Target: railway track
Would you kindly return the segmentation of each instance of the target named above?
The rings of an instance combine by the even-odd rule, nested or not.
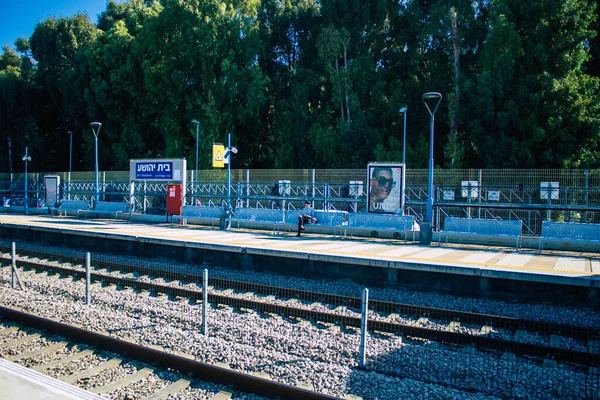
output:
[[[403,335],[408,338],[429,340],[453,345],[512,354],[579,363],[583,365],[596,366],[600,364],[600,355],[596,346],[600,331],[595,329],[515,319],[506,317],[465,312],[378,301],[370,301],[369,306],[372,311],[388,314],[369,318],[368,329],[372,332],[384,332]],[[210,278],[211,290],[208,301],[243,309],[248,309],[295,318],[334,323],[348,327],[360,327],[360,299],[349,297],[244,282],[244,283],[218,278]],[[201,283],[202,277],[198,275],[169,271],[167,279],[178,281],[178,285],[160,283],[151,279],[165,274],[165,270],[122,264],[95,262],[95,268],[107,269],[105,273],[95,272],[91,276],[94,281],[152,292],[162,293],[178,298],[201,299],[201,289],[187,287],[186,283]],[[44,261],[19,259],[18,266],[83,278],[85,273],[82,266],[75,260],[68,260],[69,266],[47,265],[48,260],[63,262],[64,257],[54,254],[20,251],[20,257],[37,258]],[[532,334],[546,336],[546,343],[525,343],[522,338],[528,334],[522,328],[527,326]],[[561,348],[562,337],[578,341],[576,348]],[[400,313],[414,317],[409,323],[400,323],[391,321]],[[313,302],[307,307],[291,306],[285,303],[291,298],[295,303],[299,300]],[[476,334],[460,331],[465,324],[474,325],[479,328]],[[234,294],[230,288],[244,288],[244,298]],[[509,330],[503,337],[493,337],[499,330]],[[447,324],[431,324],[433,319],[446,320]],[[275,295],[283,296],[284,300],[272,302]],[[119,275],[138,274],[136,279]],[[322,311],[314,309],[326,309],[337,308],[333,311]],[[147,279],[141,279],[141,275],[145,275]],[[5,255],[2,263],[7,262]],[[266,300],[259,296],[268,296]],[[220,291],[215,288],[225,289]]]
[[[199,399],[211,399],[248,398],[248,393],[269,398],[304,399],[336,399],[329,396],[272,381],[265,377],[250,375],[234,371],[222,366],[215,366],[195,361],[189,357],[166,353],[162,349],[146,347],[112,337],[107,334],[88,331],[80,328],[5,307],[0,307],[0,358],[13,362],[89,391],[113,399],[138,399],[142,398],[156,400],[170,398]]]

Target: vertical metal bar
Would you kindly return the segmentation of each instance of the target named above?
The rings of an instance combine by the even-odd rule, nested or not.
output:
[[[587,208],[588,204],[589,186],[589,169],[585,169],[585,186],[584,199],[584,203]],[[584,213],[584,221],[582,222],[588,222],[588,215],[586,210]]]
[[[91,285],[91,257],[89,252],[87,252],[86,255],[85,263],[86,271],[86,286],[85,284],[86,290],[85,288],[86,296],[86,305],[89,305],[91,302],[90,283]]]
[[[547,197],[547,203],[549,207],[551,205],[552,187],[552,182],[548,182]],[[547,213],[546,220],[549,221],[551,220],[551,210],[549,209],[548,208]]]
[[[359,368],[365,368],[366,352],[366,340],[368,332],[367,333],[367,328],[368,314],[367,316],[368,308],[368,301],[369,297],[368,294],[369,292],[367,288],[364,288],[362,295],[362,304],[361,327],[360,349],[360,353]]]
[[[246,206],[248,209],[250,198],[249,200],[250,192],[250,171],[248,168],[246,171],[246,195],[247,197],[246,202]]]
[[[482,201],[482,192],[483,194],[482,187],[482,169],[479,169],[478,172],[478,195],[479,203],[483,202]],[[478,206],[478,218],[481,218],[481,203],[479,208]]]
[[[12,242],[11,247],[11,281],[12,289],[16,289],[16,246],[15,242]]]
[[[27,171],[28,151],[28,147],[26,147],[25,150],[25,155],[23,159],[25,163],[24,172],[24,214],[28,214],[28,192],[27,188],[28,184],[27,181],[28,175]]]
[[[232,159],[231,146],[231,135],[232,134],[228,133],[228,146],[227,150],[229,154],[228,158],[227,183],[227,203],[226,207],[227,217],[229,218],[231,210],[231,163]]]
[[[202,334],[207,336],[207,322],[208,300],[208,269],[203,269],[203,286],[202,293],[203,297],[202,324]]]
[[[314,199],[316,192],[316,170],[314,169],[312,169],[312,196]]]
[[[134,197],[135,189],[135,181],[130,181],[129,192],[129,208],[130,220],[132,216],[132,215],[135,210],[135,195]]]
[[[97,135],[99,135],[95,133],[95,192],[94,207],[96,206],[99,200],[99,192],[98,173],[98,140]]]
[[[11,260],[12,280],[11,278],[12,284],[12,288],[16,290],[16,283],[18,282],[19,286],[23,291],[24,287],[18,275],[16,268],[16,246],[15,242],[12,242],[11,247]]]
[[[143,213],[145,214],[147,210],[147,184],[145,180],[143,182]]]
[[[426,222],[433,222],[433,183],[434,153],[433,149],[434,133],[434,113],[430,113],[430,155],[429,159],[428,180],[428,194],[426,214]]]

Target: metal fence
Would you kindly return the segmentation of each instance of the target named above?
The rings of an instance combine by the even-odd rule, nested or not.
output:
[[[514,170],[492,169],[436,169],[434,175],[434,229],[442,230],[446,216],[524,220],[525,235],[539,235],[542,220],[600,223],[600,170]],[[223,170],[188,171],[185,204],[194,204],[198,201],[211,206],[224,206],[229,200],[234,207],[301,209],[306,198],[311,199],[318,208],[362,212],[366,209],[368,177],[365,170],[350,169],[254,170],[231,170],[230,198],[227,189],[227,172]],[[128,171],[106,171],[100,173],[100,201],[125,201],[137,212],[152,214],[165,214],[166,182],[135,181],[132,188]],[[44,196],[43,179],[44,175],[57,175],[62,178],[62,198],[93,201],[95,189],[94,172],[54,173],[28,173],[28,195],[30,207],[40,206]],[[424,169],[406,170],[406,213],[413,215],[419,221],[423,220],[426,210],[428,170]],[[12,205],[23,205],[24,174],[0,174],[0,195]]]

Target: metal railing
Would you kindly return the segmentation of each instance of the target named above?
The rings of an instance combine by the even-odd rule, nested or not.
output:
[[[600,223],[600,172],[585,170],[436,170],[434,192],[434,230],[443,229],[445,216],[478,218],[521,219],[525,225],[524,234],[539,235],[543,220]],[[365,170],[232,170],[231,203],[236,207],[299,209],[306,199],[313,201],[316,207],[327,210],[342,210],[352,212],[364,212],[367,204],[367,179]],[[153,182],[139,181],[131,182],[127,171],[107,172],[100,173],[100,201],[123,201],[129,203],[137,213],[164,214],[166,207],[166,189],[168,182]],[[44,204],[44,175],[61,175],[61,198],[92,201],[95,191],[94,172],[28,174],[27,194],[32,207]],[[195,204],[198,199],[205,205],[225,206],[228,194],[225,174],[221,171],[201,171],[195,176],[192,170],[188,174],[185,204]],[[408,170],[406,174],[405,211],[421,222],[426,211],[427,191],[427,170]],[[23,174],[0,174],[0,195],[5,205],[22,205],[25,179]]]

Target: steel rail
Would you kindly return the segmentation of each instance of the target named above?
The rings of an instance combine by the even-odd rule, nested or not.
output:
[[[276,382],[251,375],[193,360],[112,337],[105,334],[90,331],[52,320],[6,307],[0,305],[0,317],[39,329],[46,330],[55,334],[71,338],[76,341],[119,354],[126,354],[134,359],[193,375],[197,378],[227,385],[242,391],[272,398],[322,400],[339,398]]]
[[[520,319],[509,317],[438,308],[375,300],[370,300],[369,307],[373,311],[402,314],[418,317],[426,317],[434,319],[449,321],[459,321],[466,324],[487,325],[500,329],[518,330],[526,328],[542,334],[555,334],[575,339],[588,341],[592,339],[600,338],[600,328],[585,327],[548,322]],[[249,282],[242,282],[221,278],[209,278],[209,284],[215,287],[230,289],[235,289],[243,287],[244,290],[253,292],[257,294],[287,296],[306,301],[320,301],[338,306],[347,306],[358,310],[361,306],[361,298],[308,291]],[[128,272],[135,272],[154,276],[165,271],[155,268],[141,267],[111,262],[95,261],[95,265],[103,268]],[[202,284],[202,275],[176,272],[169,272],[169,279],[175,279],[185,282]],[[32,252],[41,258],[49,258],[57,256],[52,254]]]
[[[600,353],[591,353],[543,345],[526,343],[490,337],[486,335],[474,335],[419,327],[415,326],[369,319],[367,326],[370,332],[386,332],[435,341],[451,345],[470,346],[479,349],[511,353],[558,360],[593,366],[600,365]],[[273,304],[265,302],[213,294],[209,294],[209,301],[216,304],[221,304],[239,308],[257,310],[264,313],[271,313],[284,316],[309,320],[340,324],[347,327],[361,327],[361,318],[325,312]],[[163,293],[173,296],[195,299],[201,298],[201,291],[182,288],[100,274],[92,273],[90,279],[141,290]],[[36,269],[43,268],[57,273],[67,274],[81,278],[85,277],[85,272],[67,268],[20,261],[23,266]]]
[[[466,324],[487,325],[495,328],[512,330],[525,329],[547,335],[554,334],[579,340],[586,341],[600,338],[600,328],[587,327],[513,318],[509,317],[430,307],[374,300],[370,300],[369,307],[373,311],[402,314],[418,317],[425,317],[447,321],[459,321]],[[209,284],[214,287],[229,289],[243,288],[246,292],[252,292],[265,295],[275,295],[308,301],[318,301],[337,306],[345,306],[359,310],[361,306],[361,298],[329,294],[248,282],[242,282],[221,278],[209,278]],[[157,268],[141,267],[118,263],[99,261],[94,261],[96,267],[127,272],[135,272],[158,277],[166,271]],[[176,272],[169,272],[169,279],[202,285],[202,275]],[[40,258],[53,259],[65,259],[57,255],[39,252],[22,252],[21,253],[34,255]]]

